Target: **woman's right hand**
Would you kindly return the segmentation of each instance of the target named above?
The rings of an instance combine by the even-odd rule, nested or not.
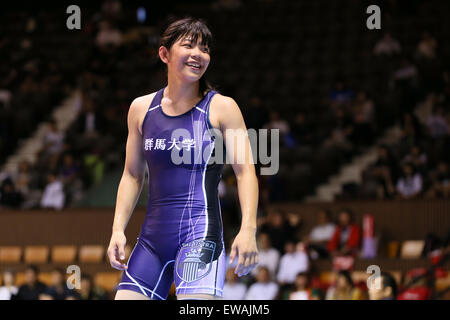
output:
[[[113,232],[107,252],[110,263],[112,267],[119,270],[123,270],[127,268],[125,261],[124,263],[125,257],[125,252],[126,238],[123,232]]]

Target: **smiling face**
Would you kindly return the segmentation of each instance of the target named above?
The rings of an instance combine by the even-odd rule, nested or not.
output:
[[[169,49],[163,46],[160,47],[159,52],[161,60],[167,65],[169,74],[175,75],[175,77],[188,82],[198,81],[204,74],[210,62],[210,50],[207,44],[202,43],[202,39],[198,37],[195,43],[195,38],[190,35],[186,35],[177,40]]]

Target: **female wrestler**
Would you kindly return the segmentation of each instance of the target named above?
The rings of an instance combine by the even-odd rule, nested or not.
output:
[[[211,31],[201,20],[186,18],[172,23],[162,35],[158,56],[167,66],[168,85],[156,92],[136,98],[130,106],[127,122],[129,131],[127,140],[125,166],[118,189],[112,235],[107,254],[113,268],[124,270],[115,299],[166,299],[171,285],[175,281],[177,299],[212,299],[221,297],[226,269],[221,212],[217,189],[224,162],[211,161],[220,147],[216,132],[222,133],[225,149],[230,158],[237,179],[238,191],[242,214],[241,228],[232,244],[230,257],[232,261],[239,259],[235,271],[239,276],[248,274],[258,263],[258,254],[255,238],[258,189],[252,156],[242,157],[242,153],[251,148],[240,109],[233,99],[220,94],[210,88],[203,76],[210,62]],[[135,246],[127,262],[124,262],[124,249],[126,242],[124,231],[137,202],[144,183],[146,164],[149,172],[149,197],[145,220]],[[240,133],[241,144],[235,143],[236,139],[227,138],[227,130]]]

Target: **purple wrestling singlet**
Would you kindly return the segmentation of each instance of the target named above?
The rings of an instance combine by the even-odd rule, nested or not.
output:
[[[222,220],[218,192],[218,185],[221,178],[223,164],[210,161],[215,152],[215,139],[209,119],[209,106],[211,99],[216,92],[211,90],[192,109],[181,115],[169,116],[162,111],[161,102],[164,88],[157,92],[144,118],[142,129],[143,138],[142,145],[149,171],[149,197],[145,220],[135,246],[128,260],[128,269],[124,271],[118,290],[124,289],[136,291],[153,299],[166,299],[172,283],[175,282],[176,294],[208,294],[222,296],[226,265],[223,238]]]

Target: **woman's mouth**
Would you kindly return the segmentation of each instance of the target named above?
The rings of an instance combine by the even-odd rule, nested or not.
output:
[[[186,65],[190,67],[191,70],[198,71],[201,69],[201,65],[198,63],[190,62],[192,63],[186,63]]]

